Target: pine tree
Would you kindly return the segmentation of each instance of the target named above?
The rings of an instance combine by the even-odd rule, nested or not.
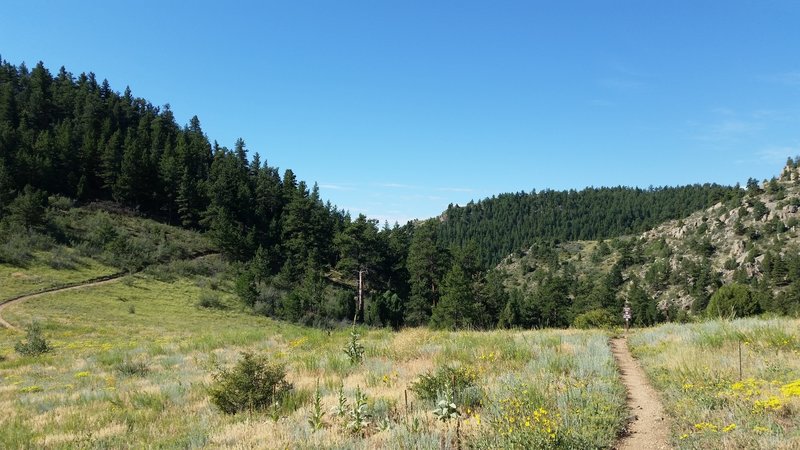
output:
[[[449,253],[437,242],[434,225],[431,221],[416,226],[410,243],[407,264],[410,278],[411,296],[406,311],[406,322],[411,325],[421,325],[428,322],[432,310],[437,304],[440,294],[440,282],[445,271],[449,265]]]
[[[442,294],[439,302],[433,307],[430,325],[435,328],[444,329],[454,329],[474,326],[476,319],[474,312],[475,295],[473,291],[471,280],[459,262],[453,264],[451,268],[445,276],[442,285]]]

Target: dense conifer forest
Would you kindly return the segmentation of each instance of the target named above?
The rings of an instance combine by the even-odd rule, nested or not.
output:
[[[609,188],[587,188],[583,190],[557,191],[549,190],[503,194],[461,207],[450,205],[444,214],[438,235],[447,243],[460,246],[469,241],[476,241],[481,248],[482,262],[494,265],[510,253],[540,241],[562,242],[576,240],[595,240],[642,232],[668,220],[683,217],[717,203],[741,197],[744,193],[741,189],[713,184],[642,189],[621,187]]]
[[[535,245],[543,255],[556,250],[555,244],[571,240],[611,238],[641,232],[670,219],[678,219],[719,202],[740,202],[745,190],[709,184],[670,188],[590,188],[580,191],[504,194],[462,207],[452,206],[439,218],[391,226],[361,215],[355,217],[320,198],[318,187],[299,180],[292,170],[272,167],[239,138],[231,149],[207,138],[196,115],[187,125],[179,126],[169,106],[158,107],[126,90],[121,94],[91,73],[75,76],[62,67],[54,76],[41,62],[31,69],[0,60],[0,234],[6,243],[40,234],[63,240],[66,233],[55,233],[44,212],[65,197],[79,205],[110,202],[167,224],[203,231],[235,268],[236,293],[254,312],[296,322],[325,326],[356,319],[375,326],[429,325],[441,328],[515,326],[567,326],[582,313],[598,306],[617,308],[616,294],[623,284],[615,273],[598,272],[596,285],[609,290],[599,302],[576,303],[574,274],[560,269],[539,281],[532,307],[520,313],[521,293],[509,289],[505,271],[493,268],[503,257]],[[357,272],[364,274],[365,304],[357,310],[355,300]],[[555,315],[554,308],[569,306],[569,314]],[[0,247],[0,260],[10,260]],[[655,309],[655,299],[646,306]]]

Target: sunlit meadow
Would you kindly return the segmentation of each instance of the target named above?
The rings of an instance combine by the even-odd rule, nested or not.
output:
[[[22,357],[11,350],[23,334],[0,330],[0,409],[11,413],[0,415],[0,448],[35,448],[114,447],[148,445],[163,447],[348,448],[560,448],[611,447],[625,420],[624,395],[607,342],[608,334],[598,331],[544,331],[438,332],[425,329],[390,330],[360,330],[365,351],[364,363],[352,364],[343,350],[350,336],[347,329],[329,331],[290,325],[243,312],[227,286],[201,277],[159,281],[148,275],[139,275],[111,284],[41,297],[8,307],[3,317],[20,326],[38,320],[54,350],[40,357]],[[288,381],[294,385],[292,409],[225,415],[209,401],[208,389],[218,368],[232,366],[246,350],[267,354],[272,360],[285,364]],[[456,405],[459,418],[443,421],[434,416],[435,402],[419,400],[410,388],[420,375],[446,366],[471,373],[478,387],[469,405]],[[352,405],[356,390],[364,392],[367,415],[358,431],[348,426],[349,419],[334,412],[342,397]],[[198,299],[205,294],[219,299],[216,308],[199,308]],[[318,388],[321,405],[315,412],[313,399]],[[317,414],[316,426],[309,420]]]
[[[669,324],[636,333],[630,338],[631,348],[657,389],[661,391],[667,412],[673,419],[673,445],[688,449],[733,448],[793,449],[800,447],[800,321],[788,319],[741,319],[733,321],[714,321],[689,325]]]

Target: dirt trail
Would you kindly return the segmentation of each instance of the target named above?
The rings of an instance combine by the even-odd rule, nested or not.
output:
[[[117,273],[114,274],[89,280],[76,284],[52,288],[38,292],[15,297],[7,300],[0,304],[0,326],[14,330],[20,330],[2,318],[2,311],[9,306],[13,304],[18,303],[34,298],[50,294],[100,285],[110,283],[118,280],[128,273]]]
[[[101,285],[117,281],[126,275],[133,274],[128,272],[118,272],[116,273],[94,278],[80,282],[50,288],[39,291],[10,298],[4,300],[0,300],[0,327],[4,327],[12,330],[19,331],[19,329],[2,318],[1,314],[4,309],[13,304],[18,303],[34,298],[49,294],[89,287]],[[211,251],[206,251],[191,256],[186,260],[196,260],[207,257],[219,255],[219,253]]]
[[[650,385],[643,370],[633,358],[628,348],[626,338],[616,338],[611,341],[612,352],[620,369],[622,380],[628,392],[627,403],[632,419],[628,427],[628,434],[620,439],[616,447],[617,450],[652,449],[671,449],[669,442],[669,427],[662,405],[656,392]]]

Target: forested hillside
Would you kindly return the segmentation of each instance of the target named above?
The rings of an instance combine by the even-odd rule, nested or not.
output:
[[[743,316],[762,313],[800,314],[800,174],[797,159],[790,159],[780,176],[761,183],[751,179],[742,195],[700,210],[682,219],[668,221],[644,233],[607,240],[567,242],[555,246],[536,245],[507,257],[500,265],[511,291],[510,300],[500,320],[504,323],[520,326],[620,323],[619,312],[626,301],[632,306],[634,324],[646,325],[669,320],[685,320],[693,315],[724,316]]]
[[[157,107],[125,90],[121,95],[91,73],[75,76],[62,67],[54,77],[41,62],[32,69],[0,61],[0,214],[5,245],[0,250],[0,261],[14,262],[14,251],[38,233],[57,239],[67,239],[52,222],[54,204],[71,204],[74,199],[79,206],[99,201],[112,201],[126,209],[173,224],[206,232],[217,248],[240,268],[239,292],[244,300],[264,313],[291,320],[317,321],[343,319],[353,314],[351,283],[357,268],[371,269],[366,283],[370,292],[390,291],[405,298],[409,288],[405,266],[409,227],[379,230],[377,222],[362,216],[355,219],[319,198],[318,189],[298,180],[289,168],[281,174],[255,154],[249,159],[244,141],[239,138],[232,150],[209,140],[195,115],[186,126],[178,126],[168,105]],[[326,279],[345,280],[338,289]]]
[[[516,326],[568,326],[580,315],[599,308],[611,311],[617,308],[639,259],[638,241],[619,236],[645,231],[668,219],[684,218],[715,203],[731,208],[743,202],[744,189],[711,185],[650,189],[592,188],[581,191],[506,194],[462,207],[450,207],[441,218],[388,227],[361,215],[355,218],[321,199],[317,188],[298,180],[291,169],[280,171],[252,152],[250,158],[243,139],[236,140],[232,149],[208,140],[195,116],[184,127],[178,124],[168,105],[157,107],[125,90],[121,94],[90,73],[75,76],[62,67],[55,76],[40,62],[33,69],[0,62],[0,264],[24,265],[36,250],[49,250],[55,243],[121,270],[139,270],[151,263],[174,259],[195,250],[218,251],[230,262],[237,296],[253,312],[291,321],[326,326],[355,319],[376,326],[431,325],[438,328]],[[213,246],[190,246],[194,250],[171,251],[165,229],[142,223],[123,228],[115,210],[127,218],[141,216],[201,233]],[[563,264],[561,249],[583,247],[573,239],[617,238],[606,255],[604,244],[588,243],[602,255],[577,265]],[[554,266],[550,271],[537,270],[541,260],[526,268],[526,277],[518,279],[508,264],[495,270],[497,260],[533,246],[528,252]],[[688,257],[678,278],[698,279],[693,270],[706,273],[717,267]],[[685,296],[684,291],[665,291],[657,295],[651,290],[646,302],[651,311],[668,296]],[[776,243],[771,256],[764,254],[765,271],[771,271],[778,255],[788,255]],[[363,275],[364,304],[355,303],[358,272]],[[691,248],[704,248],[707,229],[694,235]],[[707,298],[719,282],[700,284]],[[755,225],[749,239],[768,233]],[[748,199],[760,188],[748,186]]]
[[[611,188],[589,188],[579,191],[557,191],[547,190],[539,192],[503,194],[461,207],[451,205],[443,215],[439,235],[447,245],[461,246],[470,241],[477,243],[481,250],[481,258],[484,263],[493,265],[512,252],[525,248],[535,242],[554,243],[577,240],[596,240],[642,232],[668,220],[680,218],[719,202],[741,197],[742,189],[711,184],[643,189],[621,187]]]

